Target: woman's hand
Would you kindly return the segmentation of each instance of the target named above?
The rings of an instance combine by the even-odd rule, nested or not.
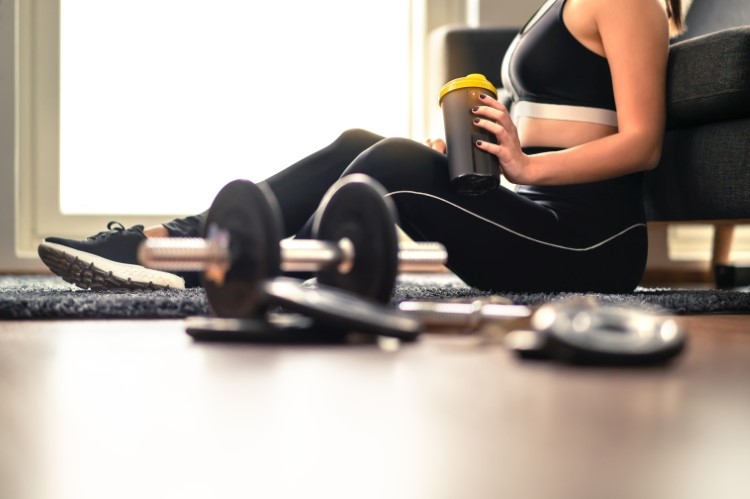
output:
[[[507,108],[495,99],[487,94],[480,94],[480,98],[484,104],[473,108],[472,113],[477,117],[473,120],[476,126],[485,130],[496,137],[497,145],[486,141],[478,141],[476,147],[497,157],[500,164],[501,172],[510,182],[520,184],[528,184],[531,177],[527,168],[529,164],[529,157],[522,151],[516,127],[512,121]]]
[[[429,138],[424,141],[424,144],[433,149],[443,154],[447,153],[447,147],[446,143],[443,139],[437,138],[439,139],[429,139]]]

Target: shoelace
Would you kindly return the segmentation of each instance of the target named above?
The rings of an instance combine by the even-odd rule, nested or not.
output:
[[[99,239],[110,235],[114,232],[122,232],[126,230],[124,226],[120,222],[116,221],[110,221],[107,225],[108,230],[100,232],[94,235],[89,237],[88,239],[93,240]]]

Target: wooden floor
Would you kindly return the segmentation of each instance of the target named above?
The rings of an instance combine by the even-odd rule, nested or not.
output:
[[[588,368],[518,359],[488,335],[427,332],[418,342],[345,345],[260,345],[195,342],[186,334],[182,320],[130,320],[0,321],[0,499],[240,498],[413,499],[494,498],[747,499],[750,488],[750,315],[677,316],[688,332],[689,346],[673,363],[653,368]]]
[[[704,315],[682,316],[677,317],[678,321],[685,325],[688,331],[703,331],[730,335],[734,334],[750,336],[750,315],[735,315]]]

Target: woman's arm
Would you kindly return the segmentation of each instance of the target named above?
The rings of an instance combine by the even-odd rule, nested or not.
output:
[[[618,131],[612,135],[561,151],[527,156],[521,151],[515,126],[505,108],[490,97],[485,98],[486,106],[480,106],[474,113],[497,123],[484,120],[477,124],[497,136],[499,145],[484,143],[477,146],[496,155],[507,178],[513,183],[529,185],[549,185],[590,182],[607,179],[638,171],[655,168],[659,160],[665,125],[665,104],[666,70],[669,42],[667,15],[658,0],[585,0],[610,66],[618,117]]]

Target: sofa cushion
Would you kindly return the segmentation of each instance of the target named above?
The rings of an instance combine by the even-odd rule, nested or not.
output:
[[[662,150],[662,157],[659,167],[645,173],[643,191],[647,219],[652,221],[741,220],[750,220],[750,139],[750,118],[719,122],[711,124],[669,130],[666,134]]]
[[[703,124],[718,121],[750,117],[750,26],[731,28],[678,42],[671,46],[668,67],[667,101],[668,128],[675,128]]]

